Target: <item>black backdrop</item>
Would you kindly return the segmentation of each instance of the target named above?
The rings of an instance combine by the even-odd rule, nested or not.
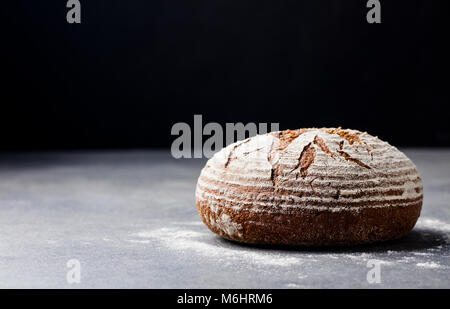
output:
[[[450,124],[445,108],[449,103],[449,50],[446,44],[449,39],[449,17],[448,1],[422,0],[381,1],[382,24],[368,24],[366,20],[366,0],[270,0],[239,1],[221,0],[81,0],[82,24],[66,23],[66,0],[33,1],[13,0],[1,4],[2,37],[1,50],[2,68],[0,126],[0,150],[169,147],[174,138],[170,134],[171,125],[179,121],[193,123],[193,114],[202,114],[205,122],[279,122],[282,129],[315,126],[340,126],[364,130],[400,146],[450,146]]]

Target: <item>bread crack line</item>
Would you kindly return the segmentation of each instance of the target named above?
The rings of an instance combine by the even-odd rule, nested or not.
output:
[[[356,164],[367,169],[372,169],[371,167],[359,160],[353,157],[347,153],[341,150],[343,146],[341,142],[339,146],[340,150],[337,150],[337,153],[333,153],[328,146],[324,140],[320,137],[316,135],[313,140],[313,141],[304,146],[302,151],[298,159],[298,163],[287,173],[289,174],[293,172],[298,169],[300,169],[299,174],[302,177],[306,177],[308,174],[308,170],[313,164],[315,160],[316,154],[316,148],[313,146],[316,145],[326,154],[335,159],[337,155],[348,161]],[[273,143],[267,157],[267,158],[272,167],[271,172],[270,178],[273,186],[276,187],[278,185],[281,172],[279,161],[279,158],[274,164]],[[299,176],[297,174],[296,178]]]
[[[237,159],[237,157],[232,157],[232,154],[233,156],[235,150],[240,146],[250,141],[250,139],[247,139],[243,141],[234,145],[229,154],[227,160],[224,165],[224,168],[227,168],[229,164],[230,164],[233,159]]]
[[[343,151],[339,150],[338,153],[341,156],[348,161],[351,162],[358,164],[358,165],[368,169],[371,169],[371,167],[365,164],[361,161],[355,158],[354,158],[347,153]]]

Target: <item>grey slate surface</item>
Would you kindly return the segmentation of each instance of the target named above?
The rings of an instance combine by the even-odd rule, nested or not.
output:
[[[0,288],[304,288],[408,288],[450,288],[450,150],[423,150],[405,149],[406,154],[416,163],[423,179],[425,200],[421,218],[413,231],[403,239],[386,243],[348,248],[302,249],[263,248],[239,245],[222,239],[210,232],[201,222],[194,203],[194,192],[197,178],[206,160],[174,160],[167,151],[72,153],[0,154]],[[79,260],[81,267],[81,283],[69,284],[66,279],[67,263],[71,258]],[[381,283],[369,284],[366,279],[368,261],[373,259],[381,261]]]

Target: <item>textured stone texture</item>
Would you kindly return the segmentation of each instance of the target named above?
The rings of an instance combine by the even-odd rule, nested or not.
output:
[[[0,287],[58,288],[301,288],[351,288],[450,287],[449,267],[450,247],[449,241],[450,231],[450,150],[405,150],[405,154],[417,165],[424,184],[424,202],[421,217],[412,232],[402,239],[381,243],[346,248],[284,249],[240,245],[226,240],[210,232],[201,221],[195,206],[194,194],[197,178],[206,160],[174,160],[168,152],[94,153],[61,153],[0,155]],[[80,285],[70,285],[66,282],[67,260],[78,258],[82,268]],[[381,260],[381,284],[369,284],[366,280],[369,259]]]

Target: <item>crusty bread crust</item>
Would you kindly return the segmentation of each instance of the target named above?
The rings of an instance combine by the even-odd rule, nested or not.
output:
[[[204,167],[199,178],[196,191],[196,204],[203,222],[214,232],[228,239],[245,243],[262,244],[319,246],[324,245],[349,245],[375,242],[398,238],[407,234],[414,226],[420,214],[423,196],[421,180],[414,164],[398,149],[368,134],[353,130],[343,130],[339,128],[322,128],[279,131],[257,136],[232,144],[215,154]]]

